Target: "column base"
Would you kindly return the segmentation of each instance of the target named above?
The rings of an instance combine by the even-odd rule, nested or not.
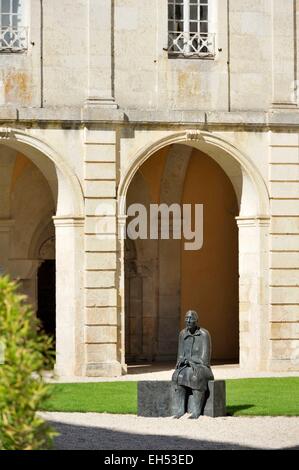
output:
[[[123,370],[122,365],[118,362],[114,361],[116,362],[91,363],[87,364],[85,370],[85,376],[90,377],[118,377],[122,376],[123,372]]]
[[[64,377],[67,378],[72,377],[76,377],[75,369],[73,364],[68,367],[58,366],[55,364],[54,366],[53,375],[56,379],[56,377],[60,378]]]

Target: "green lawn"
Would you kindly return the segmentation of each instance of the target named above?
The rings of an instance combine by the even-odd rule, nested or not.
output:
[[[226,380],[227,392],[227,414],[235,416],[299,416],[299,377],[297,378],[275,378],[231,380]],[[119,414],[137,414],[137,382],[104,382],[102,383],[60,384],[51,385],[53,397],[44,404],[43,410],[52,411],[77,412],[91,412]]]
[[[52,411],[77,412],[91,412],[119,414],[137,414],[137,382],[102,382],[100,383],[86,383],[64,384],[54,384],[50,386],[52,389],[52,397],[44,405],[43,410]]]
[[[277,378],[253,379],[231,380],[226,381],[227,393],[227,413],[234,416],[299,416],[299,377],[293,378]]]

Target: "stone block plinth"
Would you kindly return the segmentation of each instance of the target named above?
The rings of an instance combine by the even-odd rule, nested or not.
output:
[[[172,389],[173,385],[171,381],[143,381],[138,383],[138,416],[147,417],[169,417],[175,414]],[[209,381],[208,386],[208,391],[203,413],[204,416],[215,417],[221,417],[226,416],[226,390],[225,381]],[[192,409],[193,396],[191,394],[188,399],[187,409],[190,413]]]

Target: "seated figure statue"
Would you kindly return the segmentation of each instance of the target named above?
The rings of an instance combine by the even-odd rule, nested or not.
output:
[[[190,310],[185,316],[186,328],[179,334],[178,356],[176,368],[172,377],[174,395],[176,410],[175,418],[180,418],[186,413],[186,399],[188,392],[192,391],[194,403],[191,419],[197,419],[201,415],[205,401],[208,388],[208,382],[214,379],[210,366],[211,352],[211,339],[208,331],[198,326],[198,316],[197,312]]]

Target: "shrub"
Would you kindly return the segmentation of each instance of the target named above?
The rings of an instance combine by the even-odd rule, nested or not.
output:
[[[17,293],[18,285],[5,276],[0,278],[0,344],[4,353],[4,359],[0,365],[0,450],[34,450],[50,448],[55,433],[36,413],[42,402],[50,396],[49,387],[44,383],[41,372],[53,359],[51,351],[51,340],[42,333],[39,323],[32,310],[25,302],[25,297]]]

